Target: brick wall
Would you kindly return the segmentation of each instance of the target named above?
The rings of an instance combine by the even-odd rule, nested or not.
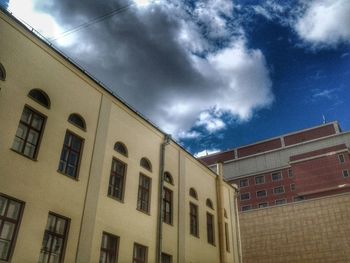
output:
[[[243,263],[273,263],[304,262],[311,263],[334,262],[345,263],[350,262],[350,193],[331,196],[278,206],[244,212],[240,213],[240,218],[243,258]]]

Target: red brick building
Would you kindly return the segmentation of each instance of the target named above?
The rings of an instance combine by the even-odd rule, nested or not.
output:
[[[342,132],[337,122],[333,122],[259,142],[224,152],[202,157],[201,160],[214,170],[217,162],[223,162],[223,170],[225,179],[238,185],[240,192],[239,206],[242,211],[293,202],[322,196],[350,191],[350,160],[349,156],[350,138],[350,132]]]

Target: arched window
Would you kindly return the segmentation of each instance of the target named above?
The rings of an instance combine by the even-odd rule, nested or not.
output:
[[[81,116],[75,113],[74,113],[70,114],[70,115],[68,119],[68,121],[79,128],[83,129],[81,130],[86,130],[86,126],[85,121]]]
[[[122,142],[118,141],[119,142],[116,142],[114,146],[114,150],[123,155],[126,157],[128,157],[128,151],[126,147]]]
[[[5,81],[6,77],[6,71],[3,65],[0,63],[0,80]]]
[[[196,190],[194,188],[190,188],[189,192],[190,196],[196,199],[198,199]]]
[[[213,205],[212,201],[208,198],[206,201],[206,206],[212,209],[214,209],[213,206]]]
[[[170,173],[169,172],[165,172],[164,175],[164,181],[169,183],[173,185],[173,179]]]
[[[43,106],[47,108],[50,108],[51,103],[50,102],[49,96],[43,91],[39,89],[32,89],[28,94],[28,96]]]
[[[226,209],[224,209],[224,217],[227,218],[228,218]]]
[[[147,158],[143,157],[140,161],[140,166],[151,172],[152,171],[152,167],[151,163]]]

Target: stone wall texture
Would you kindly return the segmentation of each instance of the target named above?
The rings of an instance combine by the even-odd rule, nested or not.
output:
[[[243,263],[274,263],[303,262],[307,263],[336,262],[342,262],[346,263],[350,262],[350,193],[342,194],[288,204],[280,206],[258,209],[240,213],[240,220],[242,244]]]

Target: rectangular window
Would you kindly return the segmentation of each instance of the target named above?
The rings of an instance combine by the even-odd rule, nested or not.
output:
[[[241,201],[248,200],[250,199],[250,193],[249,192],[247,193],[242,193],[240,196]]]
[[[151,178],[148,177],[142,174],[141,173],[139,179],[138,198],[137,205],[137,209],[144,212],[149,213],[150,209],[150,198],[151,182]]]
[[[272,181],[278,181],[284,179],[282,177],[282,173],[280,172],[275,172],[271,174]]]
[[[248,206],[243,206],[241,207],[241,211],[246,211],[251,210],[252,206],[251,208],[251,205],[246,205]]]
[[[134,244],[133,259],[133,263],[145,263],[147,262],[147,258],[148,248],[145,246],[135,243]]]
[[[260,176],[256,176],[255,179],[255,183],[256,185],[265,183],[265,176],[261,175]]]
[[[164,187],[163,192],[163,222],[170,224],[172,224],[172,201],[173,197],[172,195],[172,191]]]
[[[108,191],[108,196],[115,198],[121,201],[123,200],[124,188],[125,180],[126,168],[126,164],[117,159],[113,159],[112,162],[111,172],[110,175]]]
[[[207,214],[207,240],[209,244],[215,245],[215,239],[214,221],[214,216],[212,214],[208,213]]]
[[[293,201],[296,202],[304,200],[304,197],[302,196],[297,196],[293,198]]]
[[[345,178],[349,177],[349,173],[348,170],[344,170],[342,171],[343,173],[343,177]]]
[[[198,219],[198,208],[196,204],[190,203],[190,234],[197,237],[199,236]]]
[[[280,194],[284,193],[284,187],[282,186],[281,186],[274,188],[273,191],[274,194]]]
[[[241,187],[245,187],[249,186],[249,179],[247,178],[245,179],[241,179],[239,182],[240,187],[243,188]]]
[[[268,203],[260,203],[258,206],[258,208],[263,208],[268,206]]]
[[[290,184],[290,187],[291,191],[295,191],[295,184]]]
[[[172,263],[172,256],[164,253],[162,253],[161,256],[161,263]]]
[[[261,191],[257,191],[256,194],[258,198],[265,197],[267,196],[267,191],[265,190],[259,190]]]
[[[293,177],[292,169],[288,169],[288,176],[289,178]]]
[[[59,166],[58,170],[64,174],[65,174],[74,178],[77,178],[80,160],[83,144],[83,139],[72,133],[68,131],[67,130],[65,137],[63,146],[60,159]]]
[[[230,252],[230,248],[229,235],[228,227],[228,223],[225,223],[225,239],[226,251],[229,252]]]
[[[119,237],[103,232],[100,253],[100,258],[99,263],[115,263],[117,262],[118,252],[119,241]]]
[[[275,203],[277,205],[285,204],[286,203],[286,199],[279,199],[281,200],[276,200]]]
[[[338,157],[340,165],[341,164],[345,162],[345,159],[343,154],[339,154]]]
[[[39,147],[39,143],[42,136],[45,121],[45,117],[39,113],[33,110],[28,107],[24,107],[14,140],[12,145],[12,149],[19,153],[32,159],[35,159],[37,155]]]
[[[65,246],[67,238],[68,232],[69,223],[69,219],[53,213],[49,213],[48,219],[43,239],[41,251],[40,252],[39,263],[50,263],[52,262],[59,263],[63,262]]]
[[[23,202],[15,200],[11,198],[6,196],[0,195],[0,261],[9,261],[11,256],[14,249],[16,238],[20,224],[23,207]]]

